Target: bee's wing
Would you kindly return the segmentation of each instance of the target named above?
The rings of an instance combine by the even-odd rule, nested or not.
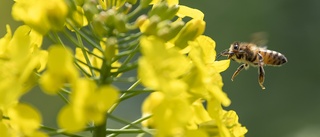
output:
[[[267,38],[268,36],[266,32],[255,32],[257,33],[253,33],[251,36],[251,42],[262,48],[266,48],[267,42],[268,42]]]

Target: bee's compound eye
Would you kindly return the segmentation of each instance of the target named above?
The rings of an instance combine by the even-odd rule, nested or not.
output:
[[[233,46],[234,51],[235,50],[239,50],[239,44],[237,43],[236,42]]]

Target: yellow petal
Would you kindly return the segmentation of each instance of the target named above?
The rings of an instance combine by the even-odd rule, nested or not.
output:
[[[194,19],[198,19],[202,20],[204,19],[204,15],[200,10],[191,8],[186,6],[180,5],[178,6],[180,7],[178,12],[177,15],[178,17],[183,18],[187,16],[192,18]]]
[[[161,92],[154,92],[150,94],[144,101],[142,105],[142,115],[143,117],[147,116],[152,115],[152,111],[158,106],[159,106],[164,99],[164,94]],[[149,118],[151,119],[148,119],[142,122],[142,126],[147,127],[154,127],[155,125],[153,118]]]
[[[215,41],[210,38],[210,37],[202,35],[200,35],[200,36],[196,38],[196,41],[201,48],[203,53],[202,57],[204,58],[204,63],[206,64],[215,62],[214,61],[216,56],[216,52],[215,49],[216,45]]]
[[[10,121],[12,128],[18,131],[20,131],[26,135],[31,135],[34,131],[40,127],[40,123],[42,122],[42,119],[40,114],[36,109],[29,105],[20,103],[8,110],[8,116],[10,117]]]
[[[4,122],[1,121],[0,124],[0,136],[3,137],[11,137],[11,136],[10,132],[8,128],[4,123]]]
[[[37,131],[33,133],[32,136],[33,137],[49,137],[46,133],[39,131]]]
[[[7,48],[12,37],[12,34],[11,29],[9,25],[6,25],[7,32],[5,36],[0,39],[0,58],[7,58]]]
[[[60,89],[63,85],[64,84],[64,80],[60,77],[56,75],[53,75],[47,72],[46,72],[44,73],[43,73],[39,81],[41,87],[45,93],[52,95],[56,94]]]
[[[230,60],[222,60],[218,61],[215,61],[212,66],[214,67],[216,71],[221,72],[225,71],[229,66],[230,64]]]
[[[102,105],[101,108],[102,109],[106,111],[108,109],[119,99],[119,93],[118,89],[111,85],[105,85],[100,87],[99,87],[96,92],[97,92],[97,96],[96,100],[98,100],[101,104]]]
[[[76,115],[72,109],[70,105],[65,105],[60,111],[58,115],[58,123],[59,127],[60,127],[66,130],[67,132],[72,133],[80,131],[85,128],[86,123],[87,121],[83,119],[76,119],[75,116]]]
[[[185,137],[209,137],[207,133],[202,130],[187,130],[185,134]]]

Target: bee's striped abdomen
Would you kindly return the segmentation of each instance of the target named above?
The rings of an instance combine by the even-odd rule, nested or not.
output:
[[[287,62],[287,61],[286,57],[282,54],[278,52],[270,50],[265,49],[261,49],[259,53],[262,55],[264,64],[269,65],[274,65],[276,66],[281,65]]]

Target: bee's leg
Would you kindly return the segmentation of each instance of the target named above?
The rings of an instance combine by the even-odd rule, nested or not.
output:
[[[258,71],[259,77],[258,76],[259,84],[263,90],[264,89],[266,88],[263,86],[265,76],[265,72],[263,66],[263,58],[260,53],[258,53],[259,61],[258,65],[259,65]]]
[[[243,68],[248,68],[249,65],[247,64],[243,64],[241,65],[240,65],[234,73],[231,79],[233,81],[234,78],[238,75],[241,70],[243,70]]]

